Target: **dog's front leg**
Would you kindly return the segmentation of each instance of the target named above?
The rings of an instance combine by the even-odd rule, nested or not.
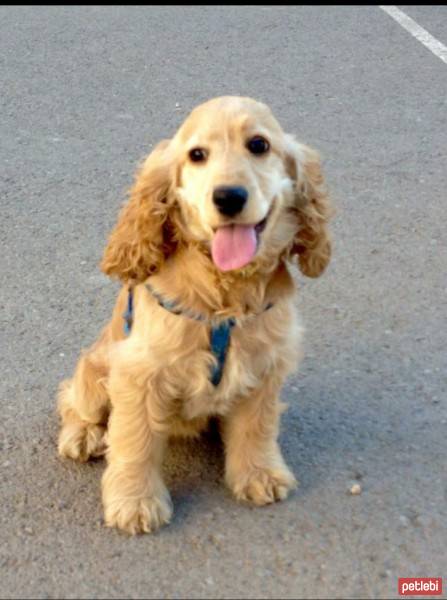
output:
[[[264,385],[247,397],[240,400],[223,421],[223,432],[226,454],[225,476],[227,484],[231,488],[237,499],[250,501],[258,505],[262,505],[286,498],[289,491],[298,485],[295,478],[284,462],[277,440],[279,428],[279,419],[281,411],[281,404],[279,398],[280,383],[272,378],[268,378]]]
[[[149,406],[152,399],[148,397],[150,393],[147,387],[139,385],[136,380],[125,374],[112,371],[109,384],[109,389],[112,405],[112,410],[109,423],[108,451],[107,455],[108,465],[102,480],[102,491],[106,525],[115,526],[132,534],[153,531],[170,520],[172,513],[171,499],[161,477],[161,466],[167,434],[158,428],[156,430],[151,422]]]

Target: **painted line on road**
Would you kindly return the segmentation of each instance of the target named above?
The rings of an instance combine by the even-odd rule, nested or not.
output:
[[[379,7],[396,21],[414,37],[445,63],[447,64],[447,47],[438,40],[406,14],[395,6],[387,5],[379,5]]]

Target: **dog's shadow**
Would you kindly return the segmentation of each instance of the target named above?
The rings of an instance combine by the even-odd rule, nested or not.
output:
[[[166,484],[173,498],[176,508],[174,521],[184,518],[197,508],[199,510],[197,499],[199,496],[205,504],[210,504],[210,497],[222,493],[229,497],[229,493],[223,484],[224,478],[224,448],[219,429],[218,420],[211,419],[208,428],[198,438],[190,439],[173,438],[169,443],[164,464],[163,471]]]

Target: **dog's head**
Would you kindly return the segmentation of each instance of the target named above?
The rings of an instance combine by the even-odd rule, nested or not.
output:
[[[197,243],[208,253],[216,268],[221,271],[242,270],[275,261],[282,255],[298,255],[300,268],[305,275],[315,278],[322,273],[330,259],[331,246],[327,226],[331,211],[321,172],[317,153],[285,134],[267,106],[248,98],[221,97],[202,104],[192,112],[171,140],[161,142],[148,157],[138,172],[129,203],[122,210],[118,223],[111,235],[102,262],[103,271],[122,280],[140,282],[159,269],[166,257],[175,252],[179,244]]]

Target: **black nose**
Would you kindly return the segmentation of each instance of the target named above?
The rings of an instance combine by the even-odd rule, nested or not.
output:
[[[241,212],[248,198],[248,192],[244,187],[228,186],[218,186],[213,193],[213,200],[219,212],[224,215],[229,216],[233,216]]]

